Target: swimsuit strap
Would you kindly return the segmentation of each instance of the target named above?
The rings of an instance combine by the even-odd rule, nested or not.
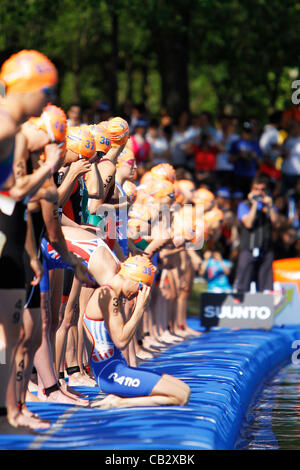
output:
[[[103,285],[99,286],[99,288],[103,287],[107,287],[111,289],[112,291],[113,289],[113,287],[111,285],[107,284],[101,284]]]

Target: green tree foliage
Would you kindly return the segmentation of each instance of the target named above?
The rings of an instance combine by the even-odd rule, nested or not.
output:
[[[295,0],[246,0],[174,0],[170,2],[159,0],[88,0],[81,2],[74,0],[53,0],[49,3],[44,0],[0,0],[0,60],[4,60],[12,53],[24,48],[35,48],[47,54],[55,63],[59,72],[59,95],[61,104],[66,107],[75,101],[87,106],[92,105],[96,99],[109,101],[115,112],[125,99],[145,102],[153,113],[165,106],[174,116],[186,108],[196,113],[205,107],[216,114],[228,110],[239,116],[257,115],[264,118],[269,110],[289,104],[291,92],[289,71],[298,67],[299,58],[298,37],[300,3]]]

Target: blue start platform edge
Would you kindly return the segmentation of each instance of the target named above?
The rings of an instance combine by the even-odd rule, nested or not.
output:
[[[190,402],[184,407],[174,406],[133,408],[104,410],[92,408],[85,408],[52,403],[29,402],[28,407],[42,418],[50,420],[51,426],[49,430],[36,434],[0,434],[0,449],[97,450],[227,450],[234,449],[245,414],[250,403],[263,380],[272,372],[289,362],[295,349],[294,341],[300,339],[300,325],[281,327],[275,327],[269,331],[257,330],[247,330],[213,329],[197,338],[182,343],[169,349],[153,360],[145,362],[142,367],[156,372],[171,374],[185,381],[191,388]],[[91,400],[97,397],[98,389],[78,387],[77,390],[88,394]],[[189,319],[189,325],[198,330],[202,330],[198,319]]]

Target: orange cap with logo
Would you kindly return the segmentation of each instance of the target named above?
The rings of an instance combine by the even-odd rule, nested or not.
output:
[[[105,155],[111,147],[111,143],[109,135],[107,131],[107,129],[105,129],[98,124],[93,124],[88,126],[89,130],[92,134],[94,138],[96,147],[96,151],[103,152]]]
[[[187,201],[191,201],[193,198],[194,193],[195,189],[195,185],[193,181],[186,179],[180,179],[182,180],[177,180],[177,185],[180,190],[184,195]]]
[[[108,121],[107,130],[109,134],[111,141],[112,145],[124,145],[127,141],[129,137],[129,127],[127,121],[123,119],[120,117],[115,117]]]
[[[130,203],[134,203],[136,199],[137,195],[137,189],[136,185],[132,182],[128,180],[126,181],[125,181],[122,187],[126,194],[129,199]]]
[[[49,88],[55,86],[58,80],[58,76],[56,68],[54,65],[45,55],[38,51],[34,50],[23,50],[15,54],[14,54],[1,65],[0,78],[4,83],[6,87],[6,93],[25,93],[40,90],[44,88]]]
[[[60,108],[54,105],[48,104],[44,109],[40,117],[37,118],[33,117],[28,120],[48,134],[52,142],[64,142],[66,138],[67,126],[67,118],[65,112]]]
[[[167,180],[156,180],[158,181],[153,181],[151,185],[150,194],[154,199],[158,200],[164,197],[170,195],[174,200],[175,198],[175,193],[174,184]]]
[[[210,227],[214,227],[219,224],[219,222],[223,221],[224,216],[223,212],[219,209],[218,208],[214,208],[209,211],[205,212],[204,215],[203,220],[204,218],[204,224],[209,226]]]
[[[121,263],[121,268],[118,273],[125,277],[129,278],[134,281],[141,282],[149,286],[151,286],[153,282],[155,272],[154,267],[150,260],[143,256],[138,255],[127,258],[124,262]]]
[[[207,189],[205,188],[200,188],[194,191],[193,202],[197,204],[198,203],[202,203],[209,202],[213,201],[215,197],[213,193]]]
[[[162,163],[155,166],[150,170],[153,177],[160,179],[165,179],[173,183],[174,183],[176,178],[176,174],[175,170],[173,166],[167,163]]]
[[[95,141],[93,136],[90,131],[86,129],[79,126],[72,127],[67,127],[67,140],[66,142],[67,146],[67,150],[70,150],[79,155],[86,158],[91,158],[95,156],[96,150]]]

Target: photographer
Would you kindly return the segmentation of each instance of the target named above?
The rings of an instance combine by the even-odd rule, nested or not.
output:
[[[238,207],[237,215],[241,225],[240,244],[240,250],[238,262],[236,278],[234,284],[234,289],[238,292],[245,292],[249,291],[251,281],[255,280],[257,285],[257,291],[273,290],[273,279],[272,266],[273,258],[272,233],[273,226],[276,226],[278,216],[271,197],[267,195],[267,178],[263,175],[259,175],[253,180],[251,189],[247,200],[240,203]]]

